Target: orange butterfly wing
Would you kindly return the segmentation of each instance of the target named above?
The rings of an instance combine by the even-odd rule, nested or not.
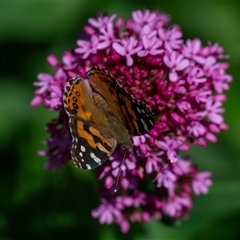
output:
[[[117,143],[109,131],[109,126],[106,117],[101,109],[107,108],[107,105],[100,95],[93,94],[88,84],[80,77],[76,77],[69,80],[69,85],[65,87],[64,98],[64,107],[69,117],[69,124],[72,137],[72,146],[71,153],[73,161],[78,168],[87,169],[91,169],[98,166],[108,159],[108,158],[116,148]],[[94,98],[99,100],[97,104],[94,102]]]
[[[101,96],[105,99],[112,111],[124,124],[126,128],[131,135],[142,135],[148,133],[154,124],[154,115],[147,107],[144,103],[138,100],[133,97],[126,91],[120,86],[116,78],[111,74],[107,71],[98,67],[94,66],[86,73],[90,79],[91,84]]]

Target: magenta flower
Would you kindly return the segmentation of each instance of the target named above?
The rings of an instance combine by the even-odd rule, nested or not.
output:
[[[92,211],[92,216],[96,218],[99,218],[100,223],[104,223],[109,224],[113,223],[115,218],[119,218],[117,217],[121,216],[121,206],[119,209],[119,207],[117,208],[118,205],[114,203],[108,202],[107,201],[103,199],[102,202],[102,203],[98,209]]]
[[[61,64],[54,55],[48,55],[47,62],[57,69],[54,74],[40,73],[34,83],[36,90],[31,105],[35,106],[42,105],[51,110],[59,111],[59,117],[51,121],[46,128],[51,136],[44,142],[48,147],[47,151],[39,151],[39,155],[46,156],[48,160],[45,166],[46,170],[58,169],[70,160],[71,137],[68,125],[68,117],[64,110],[62,100],[64,88],[70,78],[77,75],[86,79],[86,71],[93,65],[107,69],[118,78],[120,84],[131,94],[136,98],[145,101],[148,106],[155,114],[155,125],[148,134],[132,137],[133,143],[133,153],[126,153],[125,159],[122,164],[124,150],[118,147],[106,163],[99,167],[98,178],[103,183],[100,188],[101,200],[100,204],[92,213],[92,217],[97,218],[101,224],[118,224],[123,233],[128,232],[133,222],[148,222],[153,219],[162,220],[166,218],[174,221],[178,218],[186,218],[192,207],[194,195],[207,194],[212,183],[210,172],[201,172],[197,165],[193,164],[190,157],[182,157],[192,146],[197,145],[205,147],[209,142],[216,142],[218,133],[228,129],[223,116],[224,111],[223,103],[226,99],[224,91],[228,90],[233,77],[226,73],[229,64],[225,60],[228,56],[224,54],[223,48],[217,43],[204,45],[199,38],[183,40],[181,28],[177,25],[169,26],[169,16],[163,13],[146,9],[134,11],[131,18],[125,21],[115,14],[110,16],[98,14],[96,18],[90,18],[87,25],[83,27],[83,38],[77,40],[77,47],[72,51],[66,51],[63,55]],[[115,183],[120,175],[118,187]]]
[[[120,43],[116,42],[114,42],[112,46],[113,48],[119,55],[127,57],[126,58],[126,62],[127,66],[132,66],[133,64],[133,60],[132,55],[136,54],[138,51],[142,49],[142,47],[141,46],[137,47],[137,45],[138,41],[132,37],[128,38],[130,39],[124,39],[120,40]]]
[[[162,44],[162,43],[156,36],[150,37],[147,35],[143,35],[142,40],[142,44],[144,49],[139,51],[137,53],[139,57],[144,57],[148,55],[155,55],[163,53],[164,51],[165,50],[161,49],[160,48]]]
[[[178,76],[177,71],[181,71],[188,67],[189,63],[189,60],[184,58],[184,56],[180,54],[179,55],[176,51],[172,51],[170,55],[170,56],[165,55],[163,58],[163,60],[167,67],[169,67],[170,71],[169,76],[169,80],[173,82],[177,81],[179,79]]]
[[[95,35],[92,35],[91,40],[89,41],[82,40],[78,40],[77,43],[79,47],[80,48],[76,48],[75,51],[77,53],[82,54],[82,59],[86,59],[91,54],[95,54],[97,51],[97,47],[99,42],[99,38]]]

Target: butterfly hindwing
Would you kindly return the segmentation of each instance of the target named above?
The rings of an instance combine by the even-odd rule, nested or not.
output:
[[[83,119],[80,119],[74,116],[70,115],[69,118],[69,123],[71,131],[72,137],[72,144],[71,155],[74,162],[77,167],[83,169],[92,169],[100,165],[105,162],[115,149],[117,144],[115,140],[111,138],[107,139],[102,134],[98,127],[94,125],[90,122]]]

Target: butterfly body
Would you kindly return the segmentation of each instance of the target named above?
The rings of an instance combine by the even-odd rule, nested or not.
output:
[[[124,149],[126,149],[131,152],[133,151],[132,148],[132,142],[130,138],[130,136],[124,124],[111,110],[107,102],[98,94],[94,94],[94,102],[99,109],[103,112],[108,124],[108,126],[107,128],[109,132],[114,139],[116,139],[117,143],[121,145]]]
[[[89,85],[82,78],[78,76],[69,80],[69,84],[66,86],[64,94],[64,107],[69,117],[69,125],[72,138],[72,144],[71,155],[76,167],[83,169],[91,169],[96,167],[105,162],[115,149],[118,143],[123,148],[133,153],[133,147],[130,135],[142,135],[149,131],[153,124],[153,115],[144,104],[135,99],[120,86],[115,78],[110,73],[103,69],[96,67],[92,67],[87,73],[91,84],[97,93],[93,92]],[[148,120],[138,119],[139,115],[143,115],[142,108]]]

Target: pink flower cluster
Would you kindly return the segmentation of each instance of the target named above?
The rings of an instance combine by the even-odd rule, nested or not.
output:
[[[86,79],[86,71],[93,65],[108,69],[119,81],[122,86],[136,98],[145,101],[148,106],[155,113],[155,124],[152,130],[146,135],[133,137],[134,147],[134,154],[128,153],[124,162],[121,166],[124,151],[118,148],[106,164],[99,167],[98,178],[104,180],[100,190],[102,198],[99,207],[92,211],[92,216],[99,219],[100,223],[110,224],[114,223],[119,224],[123,233],[129,230],[131,222],[148,222],[152,219],[164,220],[166,217],[172,221],[180,217],[185,218],[192,206],[193,196],[207,193],[211,184],[211,172],[200,172],[197,166],[192,163],[190,157],[183,157],[182,152],[189,150],[193,145],[207,146],[207,141],[216,142],[218,133],[228,128],[224,121],[223,115],[224,109],[222,105],[226,98],[224,91],[228,90],[232,77],[226,73],[228,66],[223,48],[216,43],[203,45],[200,39],[189,39],[185,41],[182,37],[182,31],[178,25],[169,26],[169,16],[161,12],[146,10],[133,11],[130,19],[124,20],[115,14],[111,16],[98,14],[96,18],[88,19],[88,25],[83,28],[84,38],[77,41],[77,47],[72,51],[66,51],[63,56],[61,64],[53,55],[48,56],[47,61],[58,70],[52,75],[42,73],[38,75],[38,79],[34,84],[37,88],[34,99],[30,102],[32,106],[42,105],[60,112],[59,117],[46,126],[51,137],[44,142],[48,145],[48,151],[39,153],[48,157],[47,170],[58,169],[70,159],[71,136],[68,127],[68,120],[63,108],[62,96],[64,87],[70,77],[79,75]],[[116,179],[121,168],[119,189],[115,194],[113,190],[116,186]]]

